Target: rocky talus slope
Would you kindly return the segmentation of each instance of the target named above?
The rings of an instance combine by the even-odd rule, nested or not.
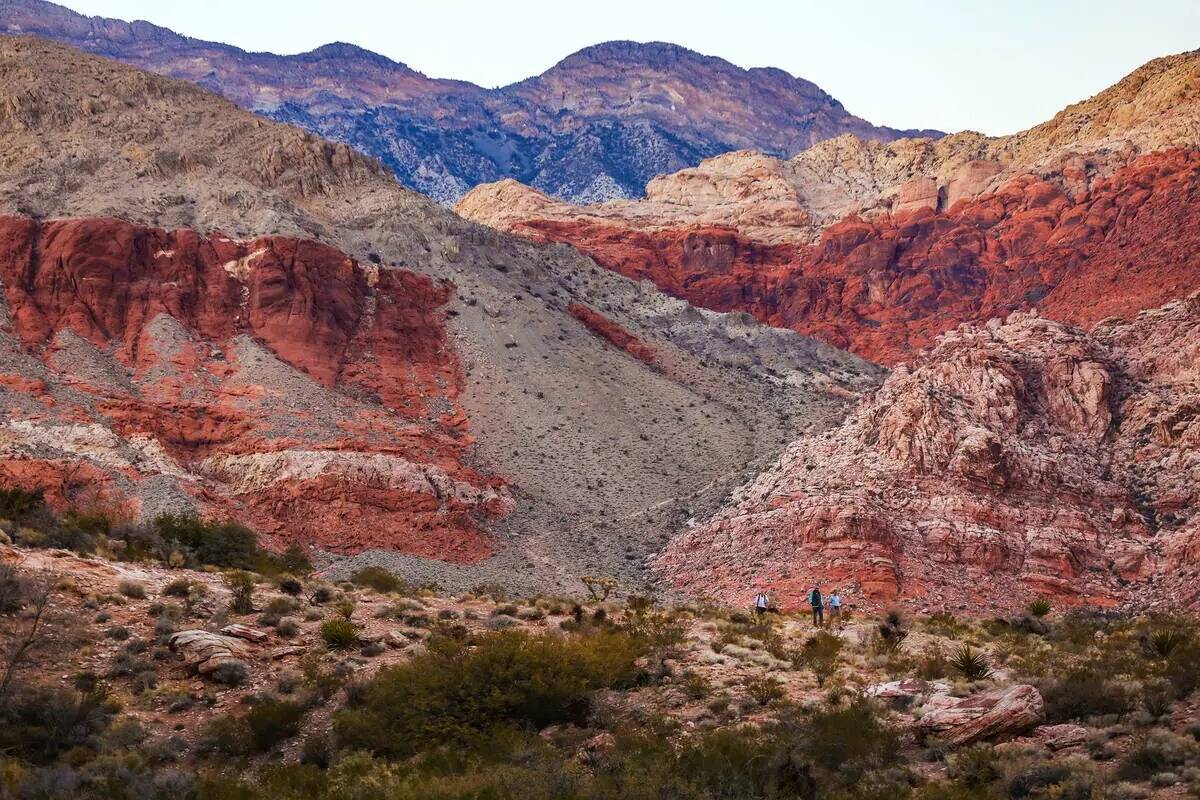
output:
[[[869,604],[904,602],[931,608],[1020,608],[1036,596],[1104,605],[1126,601],[1165,608],[1200,608],[1200,530],[1195,512],[1200,496],[1200,294],[1124,319],[1106,319],[1089,332],[1026,313],[945,333],[930,351],[899,369],[837,430],[798,439],[773,467],[736,492],[724,511],[672,541],[656,562],[664,578],[683,590],[742,598],[748,586],[771,585],[788,601],[799,603],[815,579]]]
[[[659,288],[707,308],[749,311],[761,321],[802,331],[886,364],[901,362],[953,326],[1032,307],[1069,322],[1088,325],[1105,316],[1151,307],[1200,287],[1193,239],[1200,129],[1200,55],[1191,53],[1154,60],[1095,97],[1066,109],[1049,122],[1010,137],[990,138],[971,133],[879,143],[846,136],[823,142],[786,161],[750,152],[731,153],[649,183],[646,200],[573,207],[510,181],[477,188],[456,206],[463,216],[537,239],[571,243],[616,272],[653,281]],[[1114,282],[1129,274],[1120,294],[1111,291]]]
[[[380,159],[402,182],[443,202],[452,202],[479,183],[511,176],[555,195],[581,202],[639,196],[647,180],[729,150],[753,147],[785,157],[826,138],[846,133],[887,141],[905,135],[941,135],[935,131],[903,131],[873,125],[853,115],[818,86],[777,69],[743,69],[728,62],[665,43],[607,42],[572,54],[542,74],[496,90],[461,81],[431,79],[409,67],[353,45],[334,43],[294,56],[249,52],[224,44],[193,39],[148,23],[84,16],[43,0],[0,1],[0,32],[35,34],[162,74],[193,81],[253,111],[339,140]]]
[[[33,297],[57,323],[40,323],[51,343],[72,334],[94,346],[119,383],[134,382],[135,393],[160,391],[138,371],[136,340],[167,310],[199,350],[194,367],[204,392],[188,401],[264,417],[221,449],[220,487],[259,510],[284,497],[261,478],[274,473],[309,488],[340,472],[377,469],[374,457],[363,464],[329,463],[339,435],[369,453],[404,419],[422,427],[412,446],[418,463],[443,463],[420,451],[421,442],[448,447],[446,472],[485,492],[502,492],[512,508],[487,528],[488,543],[464,558],[493,554],[464,567],[375,548],[356,557],[453,587],[498,579],[533,591],[574,586],[579,573],[613,574],[636,586],[644,580],[643,562],[683,520],[704,514],[798,433],[835,424],[856,395],[877,385],[881,371],[870,363],[795,333],[758,326],[748,315],[705,312],[600,267],[571,248],[540,246],[472,224],[397,184],[385,167],[347,147],[253,115],[203,89],[31,37],[0,37],[0,211],[37,219],[115,217],[168,232],[142,231],[145,241],[171,240],[136,252],[141,277],[200,269],[216,278],[188,298],[135,280],[121,305],[81,304],[59,261],[45,264],[45,295]],[[429,370],[422,351],[405,353],[411,319],[399,314],[401,342],[370,339],[359,323],[383,320],[392,309],[378,302],[394,283],[398,313],[407,297],[445,327],[445,349],[462,367],[457,376]],[[323,268],[335,279],[320,302],[305,280],[308,267],[289,256],[250,259],[232,276],[219,265],[252,256],[264,236],[302,250],[331,251]],[[39,342],[21,342],[22,352],[36,359],[10,369],[13,393],[46,367]],[[201,315],[196,304],[210,291],[222,299],[222,315],[254,303],[259,311],[235,324]],[[156,260],[158,250],[180,250],[174,240],[206,240],[214,255],[183,262]],[[78,255],[79,263],[113,264],[118,250],[104,237],[92,237]],[[299,462],[267,452],[296,449],[322,451]],[[320,409],[345,407],[356,426],[339,434],[341,414]],[[391,358],[399,373],[365,365]],[[339,535],[335,525],[321,535],[332,544]],[[239,286],[260,293],[242,302]]]

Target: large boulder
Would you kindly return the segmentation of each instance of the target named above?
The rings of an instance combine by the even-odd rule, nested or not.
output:
[[[950,705],[929,711],[919,721],[919,728],[928,735],[934,735],[952,745],[962,745],[986,739],[990,740],[1016,735],[1040,723],[1044,718],[1044,700],[1035,687],[1023,684],[995,689],[968,697]]]
[[[203,630],[195,629],[177,632],[170,637],[168,643],[171,650],[182,654],[187,665],[203,675],[211,674],[223,665],[231,662],[244,663],[243,658],[251,653],[249,645],[241,639]]]

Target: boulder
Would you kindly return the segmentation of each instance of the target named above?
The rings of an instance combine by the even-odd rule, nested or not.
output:
[[[1080,725],[1070,723],[1037,727],[1033,732],[1033,737],[1042,744],[1052,751],[1060,750],[1085,744],[1089,733],[1088,729]]]
[[[204,676],[210,674],[227,662],[242,662],[244,657],[250,653],[250,647],[242,640],[234,637],[202,630],[194,629],[177,632],[170,637],[168,643],[171,650],[182,654],[188,666]]]
[[[920,718],[918,725],[924,733],[937,737],[953,745],[963,745],[982,740],[991,740],[1016,735],[1036,725],[1044,719],[1044,702],[1038,690],[1030,685],[1023,684],[995,689],[965,698],[945,707],[932,710]]]
[[[222,628],[220,632],[224,635],[247,640],[253,642],[261,642],[267,639],[269,634],[263,631],[244,625],[237,623],[233,623]]]

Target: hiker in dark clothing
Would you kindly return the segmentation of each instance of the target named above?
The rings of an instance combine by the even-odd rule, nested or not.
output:
[[[813,615],[813,621],[814,625],[823,625],[824,621],[824,602],[819,583],[816,583],[810,593],[809,598]]]

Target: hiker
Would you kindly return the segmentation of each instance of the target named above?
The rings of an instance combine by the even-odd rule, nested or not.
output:
[[[756,596],[754,602],[755,614],[760,617],[766,614],[769,608],[769,599],[765,590],[760,590]]]
[[[828,601],[830,612],[830,623],[832,624],[840,619],[841,598],[839,592],[836,588],[831,591]]]
[[[824,625],[824,615],[823,611],[824,603],[819,583],[818,581],[810,592],[809,598],[813,615],[813,625]]]

